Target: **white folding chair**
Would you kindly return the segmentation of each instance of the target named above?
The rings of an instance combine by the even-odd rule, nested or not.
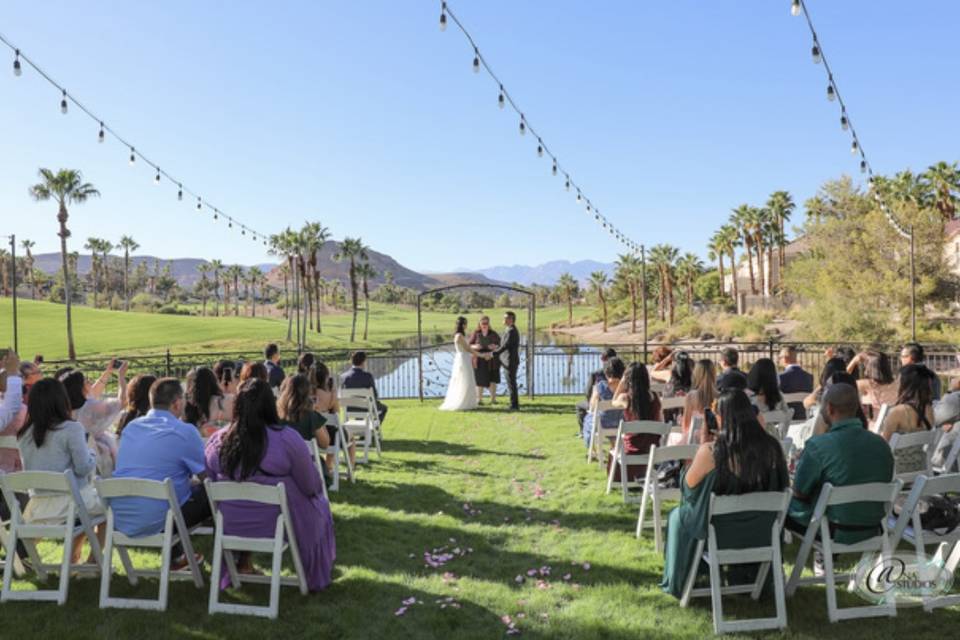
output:
[[[171,478],[162,481],[128,478],[113,478],[96,480],[97,491],[105,505],[107,526],[101,574],[99,608],[121,608],[166,611],[170,580],[192,580],[197,588],[203,588],[203,578],[190,541],[190,532],[185,523]],[[167,509],[163,530],[155,534],[136,537],[129,536],[115,529],[115,517],[111,501],[116,498],[143,498],[167,502]],[[118,553],[130,584],[136,586],[140,577],[159,576],[159,590],[157,599],[127,598],[116,598],[109,595],[114,547]],[[161,553],[160,571],[134,568],[128,548],[159,548]],[[188,569],[175,571],[170,569],[172,547],[179,542],[188,563]]]
[[[4,558],[0,560],[0,571],[2,571],[6,561],[18,562],[15,552],[6,551],[6,542],[7,532],[9,525],[9,520],[2,520],[0,523],[0,550],[5,552]],[[0,449],[9,449],[18,450],[17,441],[16,436],[0,436]]]
[[[66,603],[71,572],[96,575],[102,562],[101,549],[93,528],[104,521],[103,516],[91,516],[85,507],[72,471],[68,470],[63,473],[36,471],[24,471],[0,475],[0,487],[11,513],[9,532],[7,536],[6,547],[12,555],[18,541],[22,541],[29,555],[33,569],[41,580],[46,580],[49,572],[59,572],[59,584],[56,590],[12,590],[13,562],[5,562],[0,602],[15,600],[55,601],[61,605]],[[40,490],[44,495],[69,497],[67,513],[63,520],[55,523],[26,521],[15,496],[16,492],[32,494]],[[63,540],[62,562],[58,565],[44,564],[36,548],[36,541],[42,539]],[[81,535],[87,535],[95,565],[72,564],[72,542]]]
[[[321,452],[320,448],[315,439],[306,440],[312,460],[320,478],[324,498],[329,499],[328,491],[326,485],[326,479],[324,474],[325,466],[325,460],[324,462],[325,453]]]
[[[904,485],[908,485],[921,475],[933,476],[932,459],[940,434],[940,428],[928,430],[903,434],[897,433],[892,435],[889,444],[894,457],[895,467],[895,479],[901,480]],[[924,457],[924,466],[920,469],[901,471],[897,468],[897,454],[922,446]]]
[[[600,432],[604,430],[601,423],[601,417],[604,412],[613,410],[613,405],[611,400],[600,400],[595,407],[591,409],[591,433],[588,445],[586,460],[588,463],[595,458],[600,461],[601,467],[603,463],[603,440]],[[608,433],[608,437],[612,437],[614,433]],[[607,433],[614,430],[606,429]]]
[[[953,473],[957,464],[958,456],[960,456],[960,437],[956,437],[945,456],[942,463],[938,466],[934,464],[934,472],[941,474],[946,474]],[[944,443],[944,436],[942,433],[940,442]],[[958,423],[955,429],[960,429],[960,423]],[[945,442],[942,446],[945,446]]]
[[[793,410],[789,410],[763,412],[760,414],[763,418],[768,433],[781,440],[786,437],[792,422]]]
[[[790,498],[789,491],[779,492],[760,492],[731,496],[721,496],[711,495],[708,517],[707,553],[703,553],[705,544],[702,540],[697,543],[694,562],[686,579],[684,591],[680,603],[681,607],[687,607],[691,597],[711,595],[714,630],[716,634],[771,629],[784,629],[787,625],[787,619],[784,594],[784,582],[780,543],[780,534]],[[769,543],[761,546],[741,549],[719,549],[714,518],[718,516],[747,512],[763,512],[776,514],[771,530]],[[723,619],[722,595],[750,593],[753,600],[758,600],[762,593],[766,578],[772,568],[776,615],[770,618],[758,618],[727,621]],[[723,587],[719,568],[727,564],[760,563],[756,581],[752,584]],[[701,558],[708,564],[710,576],[710,588],[693,589]]]
[[[335,492],[339,490],[341,473],[345,472],[349,481],[354,482],[354,468],[349,453],[349,442],[343,437],[347,432],[339,428],[340,419],[338,413],[331,413],[327,414],[322,414],[327,421],[337,427],[336,435],[330,447],[326,450],[325,454],[333,457],[334,463],[332,471],[333,477],[333,481],[329,490]],[[343,466],[343,471],[341,471],[341,463]]]
[[[787,594],[792,596],[799,584],[825,584],[829,620],[834,623],[839,620],[880,616],[896,616],[896,607],[892,593],[887,592],[884,604],[841,608],[837,607],[836,578],[846,576],[834,574],[834,554],[860,553],[863,560],[879,551],[884,561],[890,557],[892,550],[888,526],[893,503],[902,486],[898,479],[891,483],[869,483],[836,487],[829,483],[823,485],[811,519],[802,541],[794,567],[787,585]],[[828,507],[844,505],[853,503],[882,503],[886,512],[877,523],[879,533],[859,542],[846,544],[833,541],[827,511]],[[818,551],[824,556],[824,575],[804,578],[800,576],[812,549]],[[854,576],[849,575],[848,591],[854,587]]]
[[[642,480],[631,480],[628,476],[629,465],[647,465],[647,471],[649,476],[649,452],[641,454],[629,454],[625,453],[624,437],[630,435],[654,435],[659,437],[659,445],[664,446],[671,430],[671,426],[665,423],[653,421],[625,421],[621,420],[615,436],[606,488],[606,494],[610,493],[617,470],[620,470],[620,484],[624,503],[639,502],[638,496],[630,496],[629,489],[642,487]]]
[[[788,404],[792,404],[801,403],[801,405],[810,393],[804,392],[795,392],[793,393],[783,393],[782,396],[784,401]]]
[[[307,594],[307,585],[295,534],[287,503],[284,484],[266,485],[255,483],[215,482],[205,479],[205,484],[215,523],[214,555],[211,574],[208,612],[252,615],[277,619],[279,608],[279,591],[281,585],[298,586],[302,595]],[[255,502],[279,507],[274,536],[270,538],[254,538],[224,534],[224,519],[218,503],[228,501]],[[221,567],[225,561],[232,588],[240,588],[242,582],[270,585],[269,606],[261,606],[224,603],[219,600]],[[233,553],[238,551],[272,553],[272,567],[270,576],[239,574]],[[283,551],[289,549],[293,561],[295,577],[281,577]]]
[[[678,424],[682,420],[683,410],[685,408],[686,398],[682,396],[677,397],[663,398],[660,399],[661,409],[663,412],[679,410],[676,420]]]
[[[368,463],[370,446],[374,446],[379,458],[381,454],[380,429],[375,397],[371,389],[340,389],[339,396],[339,401],[344,413],[344,419],[341,423],[340,427],[356,440],[358,446],[363,446],[363,458],[357,462]]]
[[[651,521],[645,521],[645,516],[648,505],[652,505],[652,527],[654,531],[655,550],[659,553],[663,552],[663,537],[662,502],[668,500],[679,501],[682,496],[681,487],[665,488],[660,486],[657,477],[657,467],[667,462],[679,462],[684,464],[693,459],[699,449],[699,445],[680,445],[659,447],[655,445],[650,448],[649,456],[643,488],[636,530],[636,538],[641,538],[644,526],[651,526]]]

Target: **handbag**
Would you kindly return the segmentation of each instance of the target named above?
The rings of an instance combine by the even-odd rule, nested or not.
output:
[[[960,525],[960,506],[956,497],[951,498],[946,495],[933,495],[920,498],[915,509],[920,515],[922,530],[933,532],[941,536],[951,533]],[[900,516],[906,496],[900,495],[894,503],[893,511],[895,515]]]

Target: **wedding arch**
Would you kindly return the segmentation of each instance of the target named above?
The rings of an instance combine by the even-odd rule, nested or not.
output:
[[[526,296],[527,300],[528,324],[527,331],[525,373],[526,377],[527,397],[534,398],[534,361],[536,314],[536,299],[533,291],[517,286],[484,282],[474,282],[449,285],[426,290],[417,295],[417,334],[418,356],[417,360],[418,372],[418,396],[421,402],[424,400],[424,373],[423,358],[424,350],[422,326],[422,303],[424,297],[459,289],[493,289],[512,292]]]

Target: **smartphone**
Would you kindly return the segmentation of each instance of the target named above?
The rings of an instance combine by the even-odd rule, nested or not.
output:
[[[115,369],[118,369],[123,366],[124,362],[123,360],[114,358],[111,362],[111,367]]]

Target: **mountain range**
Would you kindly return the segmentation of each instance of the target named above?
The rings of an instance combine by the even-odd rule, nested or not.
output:
[[[468,272],[475,273],[494,280],[505,282],[514,282],[527,286],[534,284],[545,285],[554,285],[563,273],[569,273],[581,283],[586,281],[591,273],[597,271],[604,271],[611,277],[615,266],[611,263],[603,263],[591,260],[570,261],[566,260],[555,260],[535,266],[516,265],[508,266],[497,266],[480,269],[458,269],[457,272]]]

